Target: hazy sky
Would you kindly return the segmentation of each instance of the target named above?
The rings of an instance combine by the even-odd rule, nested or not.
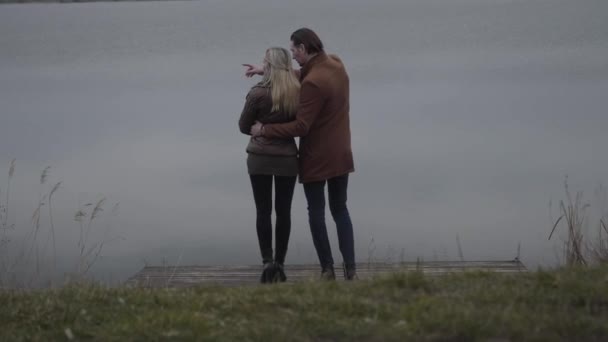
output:
[[[557,217],[556,203],[563,198],[563,177],[568,173],[572,190],[584,190],[587,200],[595,204],[593,191],[599,183],[608,181],[608,26],[606,1],[525,0],[307,1],[291,4],[280,1],[214,1],[0,5],[0,188],[5,195],[9,161],[16,157],[18,166],[11,187],[10,221],[16,224],[14,240],[31,228],[30,219],[39,197],[58,181],[64,181],[53,199],[54,216],[64,268],[73,267],[79,228],[72,218],[78,206],[105,196],[108,200],[90,238],[92,242],[119,236],[125,239],[107,245],[94,271],[98,276],[122,279],[148,263],[215,264],[260,262],[255,230],[255,210],[245,163],[247,138],[238,131],[237,122],[248,88],[256,81],[244,78],[241,63],[259,63],[267,46],[288,46],[290,33],[303,25],[317,30],[329,52],[339,54],[351,75],[351,123],[356,172],[351,177],[349,203],[356,233],[357,260],[406,258],[457,259],[457,233],[466,259],[512,259],[521,243],[523,261],[531,265],[551,263],[555,255],[553,243],[546,241],[551,225],[549,201],[554,201],[553,219]],[[293,205],[293,231],[287,262],[317,262],[310,236],[303,193],[298,184]],[[340,262],[334,225],[328,217],[335,261]],[[52,165],[47,185],[39,185],[40,171]],[[48,218],[45,213],[41,235],[46,242]],[[589,214],[595,215],[601,207],[593,205]],[[596,222],[590,220],[589,229],[596,230]]]

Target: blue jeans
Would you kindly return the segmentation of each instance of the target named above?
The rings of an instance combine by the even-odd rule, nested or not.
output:
[[[354,241],[353,228],[350,216],[346,205],[347,199],[348,174],[322,181],[309,183],[304,183],[304,189],[308,204],[309,223],[315,248],[322,268],[333,267],[334,262],[328,237],[325,219],[325,184],[328,183],[328,194],[330,211],[336,224],[340,251],[343,257],[343,261],[347,267],[355,268]]]

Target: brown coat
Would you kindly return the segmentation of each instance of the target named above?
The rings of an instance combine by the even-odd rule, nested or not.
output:
[[[264,124],[275,123],[282,123],[294,120],[287,113],[279,112],[272,112],[272,99],[269,87],[265,87],[258,84],[252,87],[247,95],[245,104],[239,120],[239,129],[244,134],[250,135],[250,130],[256,120]],[[278,138],[258,137],[252,137],[246,149],[247,152],[252,154],[276,156],[297,156],[297,147],[293,137]]]
[[[306,63],[301,70],[301,88],[299,108],[295,120],[289,123],[275,124],[265,124],[263,131],[266,138],[286,138],[300,136],[300,164],[300,182],[305,183],[321,181],[349,173],[354,171],[354,164],[352,155],[349,113],[349,79],[343,64],[337,56],[321,53]]]

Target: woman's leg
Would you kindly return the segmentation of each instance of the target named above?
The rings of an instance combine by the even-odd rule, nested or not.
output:
[[[275,203],[276,223],[275,227],[276,231],[276,237],[275,262],[282,264],[284,263],[289,241],[291,226],[291,207],[296,180],[296,176],[274,176],[275,182]]]
[[[260,249],[263,261],[263,263],[272,263],[273,259],[272,240],[272,225],[271,221],[272,205],[272,175],[250,175],[253,192],[256,208],[256,227]]]

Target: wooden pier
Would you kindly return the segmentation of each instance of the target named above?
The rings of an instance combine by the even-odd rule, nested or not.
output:
[[[254,285],[259,284],[259,278],[262,269],[262,265],[230,265],[226,266],[146,266],[126,282],[126,286],[145,287],[175,287],[179,288],[206,285],[237,286]],[[382,263],[358,263],[357,268],[358,279],[368,279],[380,275],[396,272],[421,271],[428,275],[439,275],[453,272],[472,271],[487,271],[505,273],[527,272],[526,268],[518,259],[506,261],[442,261],[420,262]],[[284,269],[288,278],[287,282],[315,281],[319,279],[320,267],[316,264],[287,264]],[[343,272],[340,267],[336,267],[336,277],[339,281],[343,280]]]

